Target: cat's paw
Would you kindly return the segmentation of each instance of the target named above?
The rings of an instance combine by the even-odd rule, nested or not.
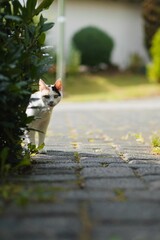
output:
[[[40,154],[47,154],[47,149],[45,148],[42,149],[37,152]]]

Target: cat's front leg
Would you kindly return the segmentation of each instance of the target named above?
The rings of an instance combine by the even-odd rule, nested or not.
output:
[[[31,131],[33,130],[29,131],[28,130],[28,135],[29,143],[33,144],[31,145],[36,145],[35,138],[35,131]]]
[[[46,119],[42,122],[41,123],[39,126],[39,130],[40,130],[38,133],[39,137],[39,141],[38,146],[43,146],[41,145],[45,144],[45,138],[49,122],[50,118],[50,115],[48,115]],[[42,153],[47,153],[47,151],[45,147],[43,149],[38,152]]]
[[[26,144],[31,144],[35,145],[36,144],[35,141],[35,131],[31,131],[27,130],[25,132],[25,140]]]
[[[40,132],[38,133],[39,137],[39,141],[38,146],[41,146],[46,143],[44,143],[45,138],[45,134],[46,136],[45,132]],[[44,145],[43,149],[39,150],[39,153],[46,154],[47,152],[47,151],[45,147]]]
[[[38,146],[42,146],[40,145],[44,144],[45,134],[44,132],[40,132],[38,133],[39,137],[39,141]]]

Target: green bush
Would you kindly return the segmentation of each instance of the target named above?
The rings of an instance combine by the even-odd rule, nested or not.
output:
[[[77,32],[73,37],[73,42],[76,48],[80,51],[81,55],[81,64],[83,64],[89,66],[96,66],[102,63],[110,64],[110,60],[112,51],[114,44],[113,40],[111,37],[101,30],[95,27],[86,27]]]
[[[134,53],[130,55],[130,61],[128,66],[128,70],[129,70],[134,73],[144,73],[145,71],[145,65],[144,60],[138,53]]]
[[[42,47],[44,45],[45,37],[45,32],[53,26],[53,23],[47,23],[45,18],[41,15],[37,23],[35,24],[33,19],[44,9],[49,7],[53,0],[43,0],[36,9],[37,0],[28,0],[23,7],[18,0],[1,0],[0,5],[0,45],[1,43],[0,52],[0,104],[1,108],[0,129],[0,169],[2,174],[6,167],[25,164],[29,164],[28,157],[29,159],[29,153],[22,148],[22,136],[29,120],[26,115],[25,111],[28,103],[32,88],[33,83],[38,83],[38,80],[42,75],[48,69],[50,60],[49,56],[45,56]]]
[[[148,65],[147,71],[148,77],[151,82],[156,82],[160,83],[160,29],[158,29],[158,30],[154,36],[152,41],[151,52],[152,63]]]

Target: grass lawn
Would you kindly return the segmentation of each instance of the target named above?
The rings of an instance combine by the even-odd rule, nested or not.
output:
[[[64,85],[64,101],[72,101],[76,102],[78,101],[82,102],[89,101],[111,101],[131,99],[148,97],[160,95],[160,84],[152,84],[148,82],[147,78],[143,75],[138,75],[126,73],[122,73],[118,74],[81,74],[73,76],[69,76],[65,78]],[[51,76],[47,77],[47,82],[50,82]]]

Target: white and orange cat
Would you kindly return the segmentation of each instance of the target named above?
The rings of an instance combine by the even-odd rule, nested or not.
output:
[[[32,143],[30,144],[36,145],[35,134],[38,133],[38,146],[40,146],[45,143],[44,142],[47,130],[51,116],[53,108],[59,103],[62,97],[62,82],[59,78],[54,85],[46,85],[44,81],[40,79],[39,82],[39,91],[36,92],[31,95],[29,104],[26,110],[26,113],[28,117],[34,117],[33,121],[28,125],[28,130],[26,134],[26,139],[27,143]],[[41,151],[43,153],[47,152],[45,148]]]

